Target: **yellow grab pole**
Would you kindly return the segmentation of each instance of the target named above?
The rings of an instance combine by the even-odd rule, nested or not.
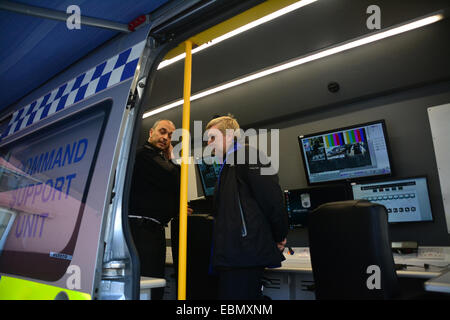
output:
[[[182,158],[181,171],[180,194],[180,202],[179,247],[178,285],[178,300],[186,300],[186,281],[187,239],[187,203],[188,181],[188,160],[190,136],[189,138],[190,112],[191,78],[192,54],[191,56],[192,43],[189,39],[185,42],[186,48],[185,68],[184,77],[184,88],[183,93],[184,99],[182,125]]]

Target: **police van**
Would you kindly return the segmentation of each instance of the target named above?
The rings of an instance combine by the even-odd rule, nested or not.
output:
[[[150,14],[142,11],[143,17],[132,23],[134,32],[121,33],[105,43],[38,88],[25,96],[1,116],[0,173],[0,299],[139,299],[139,261],[130,234],[127,218],[128,195],[135,152],[144,110],[143,97],[149,96],[156,67],[168,51],[197,32],[232,16],[255,5],[258,1],[159,1],[165,4]]]

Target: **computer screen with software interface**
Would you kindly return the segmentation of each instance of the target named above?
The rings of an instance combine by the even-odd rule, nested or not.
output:
[[[197,159],[196,162],[199,174],[201,179],[203,190],[205,196],[212,196],[214,193],[215,185],[217,181],[220,171],[220,164],[216,161],[214,157],[210,156],[211,157],[205,157],[202,159]]]
[[[335,129],[313,134],[298,137],[307,179],[310,185],[334,181],[351,180],[359,179],[369,177],[384,176],[388,176],[392,174],[385,124],[383,120],[372,122],[339,129]]]
[[[352,198],[349,186],[348,184],[335,185],[319,186],[306,188],[285,190],[284,192],[286,209],[288,214],[288,222],[290,229],[307,227],[308,225],[309,216],[314,209],[323,204],[329,202],[350,200]]]
[[[356,183],[352,184],[353,199],[364,199],[376,203],[384,205],[388,213],[388,221],[392,223],[401,222],[432,221],[432,214],[428,191],[427,181],[427,177],[414,177],[416,178],[398,179],[391,179],[380,182],[376,182],[360,184]]]

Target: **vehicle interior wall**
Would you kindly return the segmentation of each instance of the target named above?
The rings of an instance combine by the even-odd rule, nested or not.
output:
[[[298,135],[312,133],[385,118],[391,154],[391,161],[394,171],[394,177],[406,177],[426,175],[428,179],[429,193],[434,222],[423,222],[390,224],[389,228],[391,241],[417,241],[419,245],[428,246],[450,246],[450,236],[447,229],[437,168],[427,111],[428,107],[444,104],[450,102],[450,82],[444,82],[439,84],[431,85],[404,91],[355,103],[335,106],[326,110],[308,113],[293,119],[268,125],[266,128],[280,128],[280,164],[279,177],[283,189],[294,189],[307,187],[306,179],[297,138]],[[308,240],[307,229],[296,229],[289,232],[292,246],[307,246]]]
[[[447,229],[429,122],[426,108],[450,102],[450,82],[444,82],[400,92],[349,104],[335,105],[331,108],[325,108],[305,113],[299,116],[284,121],[269,123],[255,129],[279,129],[279,152],[280,156],[279,173],[280,185],[283,190],[288,189],[307,188],[307,183],[297,138],[301,134],[307,134],[385,118],[394,170],[394,177],[403,177],[423,175],[428,177],[430,199],[434,222],[395,224],[390,225],[390,235],[392,241],[417,241],[419,245],[436,246],[450,246],[450,236]],[[307,228],[291,230],[289,236],[291,246],[307,246]],[[143,126],[146,133],[151,125],[151,119],[145,120]],[[234,115],[239,119],[239,113]],[[206,122],[210,119],[201,119]],[[176,123],[177,128],[181,125]]]
[[[201,120],[204,128],[213,115],[231,113],[237,118],[242,128],[280,128],[280,184],[283,189],[307,187],[297,136],[381,119],[386,121],[395,177],[427,175],[434,222],[398,224],[390,226],[391,241],[416,241],[421,245],[450,246],[450,237],[447,229],[427,112],[428,107],[450,102],[450,44],[445,40],[450,30],[450,20],[446,18],[438,23],[318,60],[202,98],[191,103],[191,132],[195,120]],[[203,51],[193,56],[192,93],[201,91],[290,59],[369,33],[365,24],[368,1],[362,1],[357,5],[341,6],[344,1],[318,2]],[[183,63],[179,62],[157,71],[149,111],[182,97]],[[380,0],[384,27],[391,26],[445,7],[445,1],[411,2],[406,6]],[[156,119],[169,119],[181,128],[182,108],[178,107],[143,120],[140,142],[145,142],[150,127]],[[290,246],[307,246],[307,228],[290,231]],[[332,80],[340,84],[340,90],[334,94],[327,87]]]

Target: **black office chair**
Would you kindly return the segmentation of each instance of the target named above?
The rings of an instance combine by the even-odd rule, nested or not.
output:
[[[309,218],[309,244],[317,299],[394,299],[399,297],[399,287],[388,231],[387,212],[384,206],[376,204],[363,200],[353,200],[348,201],[325,203],[312,212]],[[379,288],[377,288],[377,278],[379,274]],[[379,266],[378,270],[374,268],[369,266]]]
[[[187,255],[186,278],[186,300],[216,300],[218,295],[218,276],[209,272],[211,253],[211,248],[214,218],[205,214],[194,214],[188,216],[187,231]],[[171,230],[171,241],[175,275],[176,280],[178,277],[178,273],[179,225],[179,218],[172,219]]]

